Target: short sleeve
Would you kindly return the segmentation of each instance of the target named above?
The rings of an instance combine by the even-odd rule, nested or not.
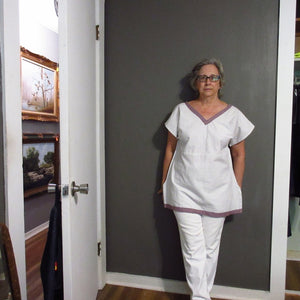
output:
[[[165,123],[165,126],[168,130],[173,136],[178,137],[178,131],[179,113],[179,105],[177,105],[172,112],[169,118]]]
[[[236,119],[234,132],[234,136],[230,139],[229,146],[232,146],[246,139],[250,134],[253,130],[255,126],[247,119],[243,113],[238,110],[237,111],[237,115]]]

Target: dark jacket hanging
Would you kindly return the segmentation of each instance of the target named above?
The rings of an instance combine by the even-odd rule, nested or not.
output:
[[[300,85],[295,85],[294,88],[293,106],[292,129],[292,134],[291,157],[291,161],[290,182],[290,195],[296,197],[300,197]]]
[[[50,217],[48,234],[40,268],[44,294],[44,300],[63,300],[63,272],[62,249],[62,237],[61,214],[61,209],[60,192],[58,187],[56,187],[55,198],[55,205],[51,210]]]

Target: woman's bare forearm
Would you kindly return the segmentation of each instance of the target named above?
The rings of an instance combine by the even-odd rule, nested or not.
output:
[[[241,142],[231,147],[231,153],[233,164],[233,168],[236,180],[239,186],[242,187],[243,178],[244,174],[245,166],[245,152],[244,141]]]
[[[176,149],[177,141],[176,137],[174,137],[169,131],[168,133],[168,137],[167,142],[163,164],[163,170],[162,175],[161,188],[166,179],[168,173],[169,167]]]

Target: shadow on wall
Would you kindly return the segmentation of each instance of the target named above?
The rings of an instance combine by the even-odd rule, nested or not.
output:
[[[176,220],[172,211],[164,208],[162,195],[156,193],[160,189],[161,185],[162,168],[166,143],[167,137],[167,130],[164,125],[165,121],[168,119],[170,114],[169,113],[153,136],[153,143],[155,148],[159,150],[159,158],[157,167],[156,182],[153,197],[153,211],[160,249],[161,255],[161,277],[166,279],[185,280],[185,275],[181,252],[178,230]]]
[[[154,205],[153,206],[153,211],[159,242],[161,253],[161,277],[167,279],[172,279],[184,281],[185,279],[185,274],[181,251],[180,242],[176,220],[172,211],[164,208],[162,196],[157,194],[157,192],[161,186],[162,169],[167,137],[167,130],[164,125],[171,113],[166,116],[155,133],[152,140],[154,146],[159,152],[156,175],[156,183],[153,196]],[[189,87],[189,73],[179,81],[180,87],[179,99],[185,102],[195,98],[195,92]]]

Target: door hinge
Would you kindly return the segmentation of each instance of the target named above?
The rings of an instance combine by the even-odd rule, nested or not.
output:
[[[98,242],[97,247],[97,255],[100,256],[101,256],[101,242]]]
[[[99,25],[96,25],[96,40],[99,40],[100,38],[100,29]]]

